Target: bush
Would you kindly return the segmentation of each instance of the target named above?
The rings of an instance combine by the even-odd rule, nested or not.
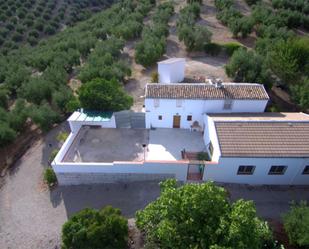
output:
[[[232,56],[236,50],[241,49],[239,48],[244,48],[244,46],[239,43],[235,42],[229,42],[231,43],[226,43],[222,45],[224,49],[224,50],[227,54],[228,56]]]
[[[158,72],[152,72],[151,75],[151,82],[154,83],[158,83],[159,81],[159,76]]]
[[[58,133],[58,134],[56,138],[58,142],[65,142],[65,141],[67,138],[69,134],[66,132],[62,132]]]
[[[51,163],[55,158],[59,151],[59,149],[53,149],[49,157],[49,162]]]
[[[204,50],[206,53],[212,55],[210,56],[215,56],[219,55],[222,50],[222,46],[220,44],[214,43],[207,43],[209,44],[205,44],[204,49]]]
[[[272,241],[272,235],[267,223],[259,219],[256,214],[256,210],[252,201],[239,200],[233,203],[229,201],[226,191],[221,187],[217,187],[211,182],[200,184],[187,184],[177,187],[176,179],[171,179],[159,184],[161,188],[161,193],[159,198],[153,202],[147,205],[145,209],[136,213],[137,218],[136,223],[139,229],[146,233],[146,241],[156,246],[153,248],[214,248],[261,249],[266,241]]]
[[[210,158],[207,152],[199,152],[197,156],[197,159],[203,161],[210,161]]]
[[[44,171],[44,180],[50,187],[54,186],[57,182],[57,178],[55,173],[53,169],[51,168],[46,168]]]
[[[48,104],[44,104],[40,106],[32,106],[30,110],[30,116],[34,122],[35,123],[41,128],[41,130],[45,132],[49,130],[55,122],[58,122],[60,118],[58,114],[53,110],[52,110]]]
[[[62,249],[68,249],[72,248],[79,249],[99,248],[122,249],[127,247],[128,228],[127,221],[121,214],[121,211],[110,206],[106,206],[104,209],[96,210],[87,208],[72,216],[62,227]]]
[[[290,243],[296,245],[301,246],[305,248],[305,247],[309,246],[309,207],[305,201],[303,201],[298,204],[294,203],[293,202],[290,211],[283,216],[284,228],[289,238]]]

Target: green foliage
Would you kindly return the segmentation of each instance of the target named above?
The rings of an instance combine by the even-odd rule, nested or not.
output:
[[[225,68],[227,75],[237,82],[254,82],[266,84],[270,83],[270,78],[269,73],[266,69],[266,66],[264,62],[264,58],[257,54],[252,51],[247,51],[244,49],[237,49],[233,54],[229,62]]]
[[[39,106],[35,106],[33,105],[30,110],[30,117],[32,118],[33,122],[37,124],[43,131],[47,131],[51,128],[54,123],[59,121],[60,118],[58,113],[57,113],[53,110],[50,107],[47,103],[44,104]]]
[[[226,191],[210,182],[201,184],[187,184],[177,188],[176,181],[171,179],[166,181],[161,184],[161,193],[159,198],[150,204],[143,210],[136,213],[137,221],[137,225],[141,230],[146,232],[146,240],[160,248],[172,249],[177,248],[181,249],[192,248],[215,248],[260,249],[266,241],[271,241],[272,237],[271,232],[266,222],[261,221],[256,215],[256,211],[253,202],[249,201],[239,200],[234,203],[229,202]]]
[[[243,48],[245,47],[241,44],[236,42],[228,42],[230,43],[226,43],[222,45],[224,49],[224,51],[228,54],[226,55],[231,56],[235,53],[234,52],[241,48],[245,49]]]
[[[8,106],[8,91],[5,89],[0,89],[0,109],[1,107],[3,108],[7,108]]]
[[[269,58],[269,65],[273,72],[275,74],[282,80],[281,84],[288,85],[294,84],[298,79],[299,81],[303,73],[309,76],[309,38],[301,38],[285,41],[281,41],[276,44],[275,45],[270,53]]]
[[[121,249],[126,248],[128,232],[127,220],[122,216],[120,210],[111,207],[111,206],[107,206],[100,210],[96,210],[87,208],[72,216],[62,227],[62,249],[68,249],[72,248],[77,249],[100,248],[113,249]]]
[[[292,85],[290,85],[290,89],[292,97],[293,100],[305,111],[309,109],[309,78],[305,78],[305,79],[298,83],[297,82]]]
[[[204,49],[204,50],[206,53],[212,55],[210,56],[215,56],[219,55],[222,50],[222,46],[220,44],[214,43],[207,43],[209,44],[205,44]]]
[[[290,211],[283,216],[284,228],[289,238],[290,243],[296,245],[301,246],[305,248],[305,247],[309,246],[309,232],[308,234],[309,226],[309,207],[305,201],[303,201],[298,204],[294,203],[292,203],[290,210]]]
[[[9,127],[8,123],[4,122],[0,120],[0,147],[6,146],[7,145],[13,141],[14,141],[15,137],[16,137],[16,133],[13,129]]]
[[[55,158],[57,155],[59,151],[59,149],[53,149],[49,157],[49,162],[52,162]]]
[[[152,18],[152,23],[150,26],[146,26],[143,30],[142,35],[142,41],[138,42],[135,48],[136,50],[135,55],[135,59],[137,63],[141,64],[146,67],[151,65],[158,61],[161,56],[165,53],[166,45],[166,37],[168,34],[168,21],[173,12],[173,6],[170,2],[166,2],[159,5],[156,9],[154,14]]]
[[[58,134],[56,138],[58,142],[64,142],[67,138],[69,134],[66,132],[62,132],[58,133]]]
[[[50,186],[54,186],[57,182],[57,178],[55,173],[53,169],[51,168],[46,168],[44,171],[44,181]]]
[[[80,88],[79,95],[79,100],[83,108],[94,110],[103,111],[119,111],[128,109],[132,106],[133,102],[133,98],[125,93],[123,89],[118,81],[114,79],[110,80],[99,79],[95,79],[86,83]]]
[[[238,37],[240,36],[244,38],[248,36],[252,31],[254,25],[254,21],[251,17],[243,16],[241,12],[234,7],[234,3],[233,0],[227,0],[229,1],[221,0],[215,0],[215,5],[218,11],[217,16],[217,17],[223,24],[227,25],[233,34],[234,37]]]
[[[154,83],[158,83],[159,81],[159,76],[158,72],[152,72],[151,75],[151,82]]]
[[[198,18],[200,14],[200,5],[196,2],[188,5],[181,10],[177,23],[177,32],[179,40],[184,42],[185,46],[188,51],[200,51],[204,50],[207,45],[211,40],[212,33],[208,30],[206,26],[203,26],[195,23]]]
[[[245,0],[248,5],[253,5],[258,3],[262,1],[260,0]]]
[[[197,159],[203,161],[210,161],[210,158],[207,152],[199,152],[197,156]]]
[[[81,105],[78,99],[79,98],[73,97],[72,98],[72,99],[67,102],[65,107],[66,111],[66,112],[70,113],[75,111],[81,107]]]

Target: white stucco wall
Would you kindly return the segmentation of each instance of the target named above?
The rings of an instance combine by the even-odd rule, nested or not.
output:
[[[224,100],[195,100],[185,99],[181,100],[183,106],[179,107],[176,106],[177,99],[159,99],[159,106],[155,108],[154,101],[156,100],[149,98],[145,99],[146,123],[146,128],[154,127],[161,128],[173,128],[173,116],[177,114],[181,116],[181,128],[190,128],[190,127],[194,121],[198,121],[201,126],[203,126],[203,113],[220,113],[243,112],[264,112],[267,104],[267,100],[234,100],[233,102],[232,109],[228,110],[223,109],[224,104]],[[192,114],[192,121],[187,121],[187,116]],[[162,120],[157,119],[160,114],[162,116]]]
[[[125,174],[132,175],[137,174],[170,175],[174,177],[180,181],[185,181],[187,177],[188,163],[178,162],[147,162],[143,163],[133,162],[125,162],[103,163],[56,163],[55,161],[51,164],[56,174],[71,173],[81,174],[96,173],[101,173],[110,174],[114,176],[117,174]]]
[[[159,79],[159,83],[178,83],[183,81],[184,80],[185,68],[185,59],[178,58],[175,62],[169,63],[162,62],[158,62],[158,69]]]
[[[303,158],[220,158],[219,163],[205,166],[203,180],[211,180],[219,182],[234,183],[256,184],[285,185],[309,185],[309,175],[302,175],[302,172],[305,166],[309,164],[309,159]],[[253,175],[237,175],[238,167],[241,165],[251,165],[256,166]],[[286,170],[284,175],[268,175],[269,170],[272,165],[281,165],[288,166]]]
[[[207,149],[210,142],[212,143],[214,150],[213,148],[213,153],[212,158],[211,158],[213,162],[218,162],[221,155],[220,148],[216,131],[214,123],[212,119],[207,116],[206,114],[202,117],[204,117],[204,122],[205,126],[204,133],[203,137],[205,145],[206,145]]]

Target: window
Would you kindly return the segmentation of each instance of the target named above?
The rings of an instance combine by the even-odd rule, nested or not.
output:
[[[192,115],[188,115],[187,117],[187,121],[192,121]]]
[[[252,175],[254,173],[255,167],[256,166],[247,165],[249,166],[239,166],[237,174],[240,175]]]
[[[271,167],[268,174],[271,175],[283,175],[285,173],[287,166],[271,166]]]
[[[208,147],[211,157],[213,156],[214,149],[211,141],[210,140],[209,147]]]
[[[226,110],[231,110],[232,108],[233,101],[229,99],[226,99],[224,102],[224,104],[223,109]]]
[[[160,100],[158,99],[154,99],[154,106],[155,108],[160,106]]]
[[[302,174],[308,174],[309,176],[309,165],[305,166],[304,170],[303,170]]]
[[[180,99],[176,99],[176,107],[182,107],[182,100]]]
[[[159,115],[158,118],[158,120],[162,120],[162,115]]]

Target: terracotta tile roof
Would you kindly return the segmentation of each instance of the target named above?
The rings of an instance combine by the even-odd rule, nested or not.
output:
[[[268,122],[255,121],[245,122],[235,122],[217,121],[215,124],[222,157],[309,157],[309,122],[302,121],[296,122],[276,122],[272,121]]]
[[[216,88],[214,85],[205,83],[201,84],[190,84],[180,83],[178,84],[147,84],[146,89],[146,98],[176,99],[238,99],[243,100],[247,99],[262,100],[268,100],[269,98],[262,84],[234,83],[224,83],[222,88]]]

